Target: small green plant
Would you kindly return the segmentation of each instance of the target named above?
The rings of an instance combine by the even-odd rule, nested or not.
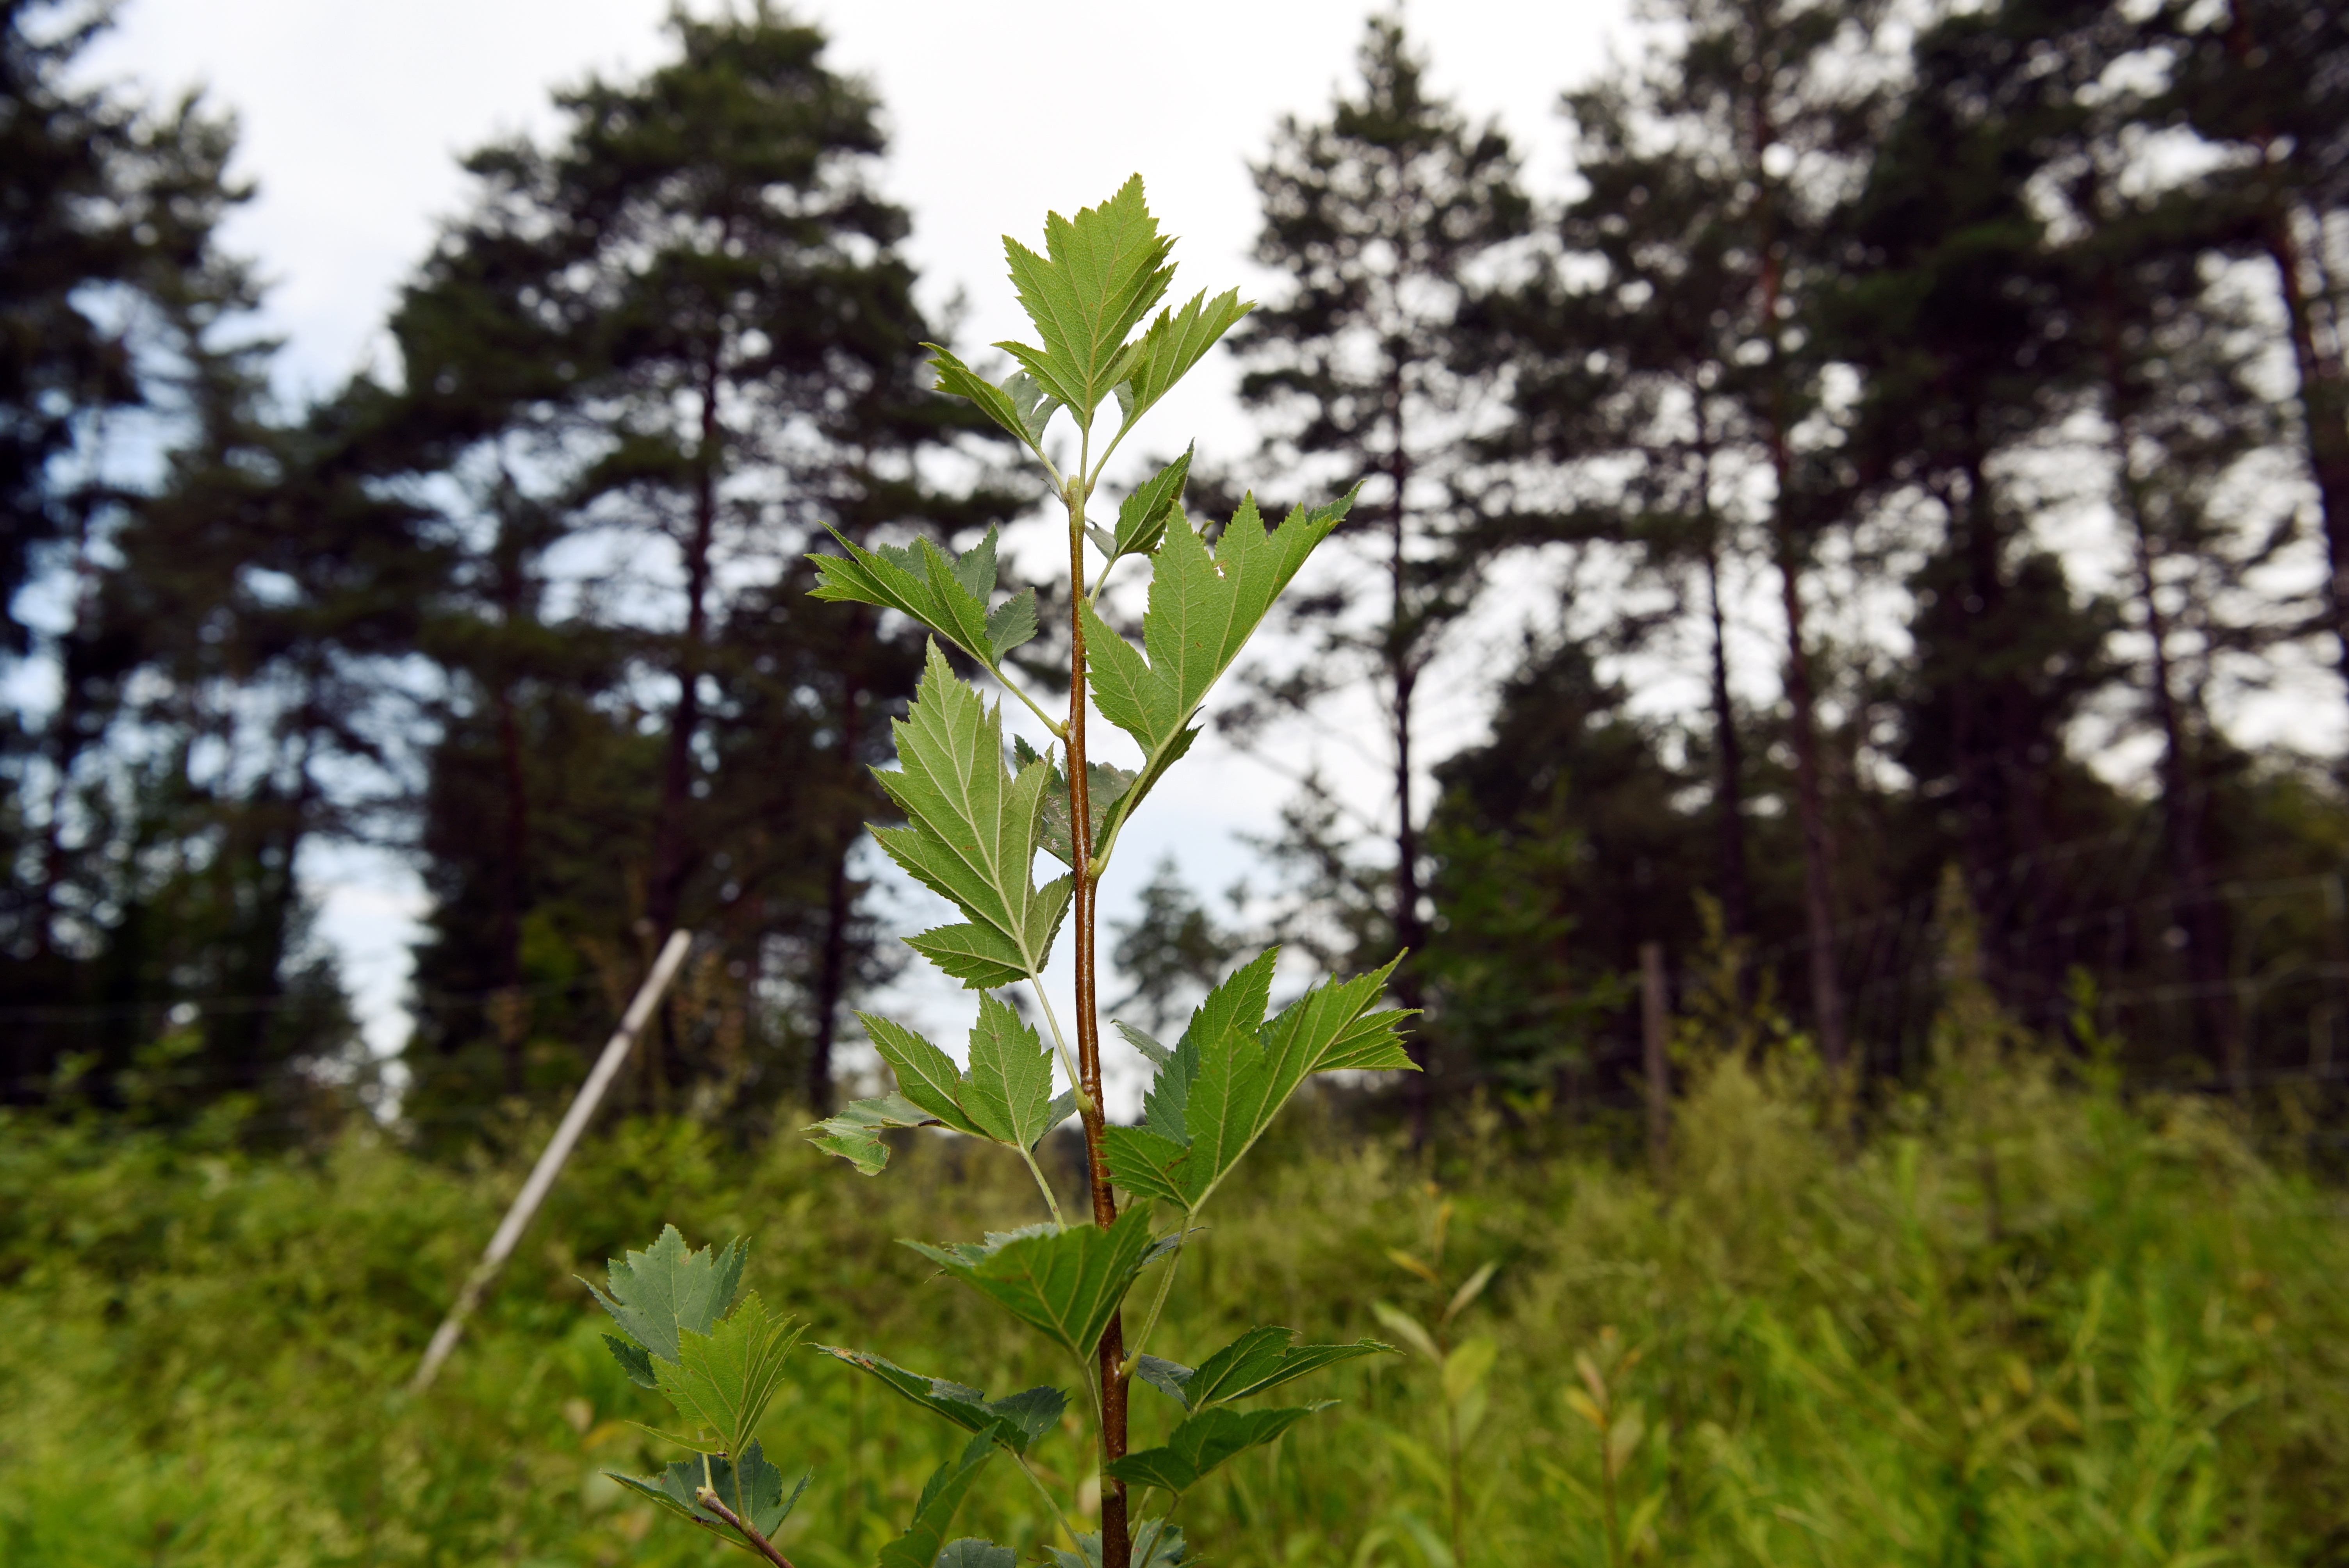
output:
[[[1624,1568],[1650,1533],[1667,1494],[1661,1487],[1637,1504],[1627,1525],[1621,1515],[1620,1492],[1628,1465],[1649,1432],[1641,1401],[1624,1399],[1622,1384],[1642,1357],[1642,1349],[1627,1347],[1612,1326],[1600,1328],[1595,1346],[1576,1352],[1575,1366],[1580,1387],[1568,1387],[1564,1402],[1592,1429],[1598,1448],[1599,1492],[1598,1510],[1605,1525],[1609,1568]],[[1588,1493],[1569,1480],[1569,1487],[1588,1501]]]
[[[1092,500],[1108,460],[1147,412],[1249,308],[1232,292],[1158,312],[1174,270],[1137,177],[1101,207],[1046,218],[1044,253],[1006,239],[1011,277],[1042,344],[1000,344],[1019,367],[997,385],[934,345],[939,387],[975,403],[1032,453],[1066,512],[1071,599],[1068,710],[1055,718],[1006,672],[1005,655],[1038,634],[1032,587],[999,602],[996,532],[957,555],[926,541],[818,555],[819,596],[900,611],[935,634],[914,704],[895,727],[899,768],[878,778],[906,820],[874,835],[899,867],[957,907],[963,920],[905,939],[941,971],[981,994],[965,1065],[903,1025],[861,1014],[868,1036],[896,1077],[896,1092],[854,1102],[811,1130],[813,1141],[872,1176],[888,1163],[890,1130],[936,1126],[1006,1147],[1032,1173],[1046,1219],[976,1243],[905,1243],[1049,1339],[1075,1367],[1098,1445],[1101,1531],[1080,1533],[1028,1458],[1029,1446],[1061,1423],[1070,1397],[1051,1385],[999,1398],[856,1349],[818,1348],[973,1436],[924,1488],[907,1532],[881,1553],[881,1568],[1010,1568],[1013,1548],[946,1536],[957,1506],[990,1460],[1007,1453],[1043,1495],[1072,1550],[1052,1549],[1062,1568],[1161,1568],[1185,1554],[1174,1510],[1200,1480],[1238,1453],[1271,1442],[1320,1405],[1243,1408],[1242,1403],[1326,1366],[1393,1349],[1376,1341],[1297,1346],[1290,1328],[1258,1326],[1192,1368],[1147,1354],[1188,1238],[1209,1201],[1309,1075],[1328,1070],[1410,1068],[1396,1030],[1405,1013],[1380,1007],[1391,969],[1320,985],[1271,1012],[1276,952],[1261,954],[1211,991],[1171,1047],[1121,1022],[1123,1037],[1155,1069],[1141,1125],[1111,1126],[1102,1113],[1096,897],[1126,822],[1196,738],[1202,704],[1312,551],[1347,515],[1353,494],[1269,527],[1246,498],[1210,546],[1182,508],[1188,450],[1094,521]],[[658,1478],[623,1481],[719,1537],[782,1563],[771,1538],[796,1499],[751,1435],[792,1336],[750,1297],[729,1316],[741,1246],[690,1253],[672,1229],[648,1252],[616,1263],[603,1302],[627,1334],[610,1344],[633,1377],[667,1394],[694,1429],[661,1435],[694,1451]],[[1035,1158],[1038,1141],[1073,1113],[1082,1120],[1089,1210],[1071,1218]],[[1129,556],[1152,570],[1139,648],[1101,613],[1103,582]],[[958,676],[949,648],[1030,711],[1052,738],[1042,753],[1016,738],[1007,757],[999,711]],[[1128,1392],[1138,1377],[1180,1410],[1165,1443],[1129,1451]],[[1074,995],[1067,1024],[1041,978],[1064,925],[1074,927]],[[1132,767],[1096,756],[1088,720],[1095,710],[1139,748]],[[1152,1303],[1129,1338],[1123,1306],[1144,1268],[1162,1259]],[[1052,1043],[994,992],[1030,985]],[[1061,414],[1073,426],[1077,461],[1064,469],[1046,435]],[[1040,851],[1068,870],[1038,886],[1033,868]],[[1139,1517],[1154,1492],[1164,1511]]]
[[[1436,1483],[1446,1498],[1450,1554],[1454,1564],[1464,1563],[1467,1504],[1464,1471],[1465,1453],[1490,1406],[1485,1384],[1499,1355],[1497,1342],[1485,1335],[1454,1339],[1454,1324],[1483,1294],[1500,1266],[1488,1260],[1455,1285],[1449,1284],[1443,1269],[1454,1203],[1431,1182],[1425,1195],[1429,1205],[1423,1257],[1399,1248],[1388,1248],[1387,1259],[1423,1281],[1444,1302],[1432,1325],[1384,1300],[1372,1305],[1380,1323],[1433,1366],[1438,1375],[1444,1420],[1444,1459],[1440,1469],[1426,1449],[1402,1433],[1391,1434],[1390,1440],[1405,1459]]]

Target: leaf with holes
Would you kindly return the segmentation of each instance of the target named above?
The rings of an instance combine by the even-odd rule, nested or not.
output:
[[[849,1161],[862,1175],[875,1175],[889,1163],[890,1150],[879,1135],[884,1130],[938,1124],[936,1117],[899,1094],[890,1094],[849,1102],[836,1115],[804,1129],[810,1142],[822,1150]]]

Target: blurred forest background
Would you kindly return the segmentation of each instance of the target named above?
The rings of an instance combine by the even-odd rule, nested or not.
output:
[[[1981,921],[1988,983],[2016,1022],[2064,1033],[2085,985],[2135,1078],[2233,1088],[2332,1083],[2344,1017],[2343,676],[2349,671],[2349,396],[2338,334],[2349,232],[2349,28],[2325,7],[2281,1],[1927,5],[1670,0],[1642,23],[1643,51],[1561,100],[1577,189],[1537,198],[1502,133],[1434,96],[1399,21],[1375,19],[1328,115],[1275,126],[1257,167],[1268,289],[1236,345],[1262,450],[1203,454],[1194,511],[1369,479],[1350,542],[1269,644],[1220,738],[1295,760],[1297,735],[1338,734],[1347,789],[1309,766],[1232,910],[1162,874],[1115,946],[1129,1009],[1162,1023],[1248,942],[1277,936],[1327,967],[1413,950],[1395,989],[1423,1009],[1434,1107],[1481,1088],[1600,1103],[1638,1060],[1640,947],[1660,943],[1678,991],[1708,949],[1743,952],[1743,993],[1868,1086],[1915,1075],[1939,995],[1934,923],[1946,869]],[[5,15],[5,431],[7,898],[0,913],[0,1100],[183,1120],[235,1096],[255,1137],[300,1140],[370,1112],[427,1144],[459,1144],[565,1091],[670,925],[706,934],[628,1092],[636,1107],[765,1125],[833,1100],[845,1010],[896,972],[858,839],[917,653],[903,624],[804,596],[823,536],[967,541],[1034,507],[987,429],[927,387],[905,212],[875,194],[882,107],[781,12],[675,16],[667,65],[559,94],[560,133],[469,154],[470,204],[417,263],[387,325],[395,362],[302,407],[272,396],[253,265],[217,239],[238,203],[230,107],[75,75],[104,12],[19,2]],[[403,1052],[367,1051],[301,873],[306,856],[357,842],[412,856],[429,895]],[[1469,630],[1524,626],[1514,665],[1444,664]],[[1482,738],[1440,756],[1431,732],[1489,710]]]
[[[1164,1027],[1252,944],[1288,943],[1289,980],[1412,953],[1394,980],[1429,1072],[1315,1099],[1177,1293],[1199,1344],[1268,1304],[1317,1336],[1374,1331],[1373,1297],[1437,1306],[1481,1263],[1502,1270],[1461,1329],[1490,1346],[1473,1380],[1383,1360],[1351,1380],[1328,1440],[1290,1438],[1189,1513],[1227,1563],[2349,1563],[2349,1321],[2338,1177],[2349,1130],[2349,16],[2313,0],[1653,0],[1616,66],[1563,90],[1548,150],[1438,95],[1402,21],[1375,16],[1327,110],[1272,125],[1259,153],[1261,306],[1232,340],[1257,449],[1198,453],[1193,514],[1367,481],[1363,501],[1267,638],[1211,741],[1286,777],[1280,815],[1232,898],[1161,868],[1114,934],[1113,1013]],[[920,655],[904,623],[805,596],[827,526],[855,541],[1017,539],[1039,502],[988,427],[929,389],[907,211],[880,195],[885,107],[781,9],[681,10],[657,67],[562,91],[552,132],[470,152],[468,199],[399,290],[380,366],[298,407],[274,392],[255,265],[220,239],[241,202],[232,106],[80,71],[108,13],[70,0],[0,0],[0,578],[9,707],[0,738],[0,1561],[62,1563],[704,1561],[596,1475],[649,1456],[572,1275],[674,1219],[698,1242],[748,1229],[767,1297],[914,1366],[969,1345],[991,1387],[1043,1372],[878,1238],[1021,1216],[955,1144],[913,1138],[886,1192],[819,1164],[792,1131],[866,1071],[849,1013],[896,982],[891,890],[859,841]],[[576,1169],[431,1399],[393,1392],[668,928],[700,941]],[[775,1416],[821,1469],[790,1547],[824,1568],[868,1562],[940,1449],[820,1376]],[[304,865],[354,844],[409,858],[429,893],[402,1048],[369,1049]],[[1640,1081],[1654,1038],[1676,1077],[1671,1130],[1651,1143]],[[1578,1346],[1599,1371],[1592,1418],[1566,1398]],[[1575,180],[1544,193],[1523,172],[1564,149]]]

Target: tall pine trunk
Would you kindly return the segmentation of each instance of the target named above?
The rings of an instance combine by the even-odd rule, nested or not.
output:
[[[693,756],[700,721],[699,681],[708,634],[708,604],[719,503],[717,490],[723,431],[719,410],[721,345],[714,335],[705,355],[692,497],[693,516],[683,555],[688,614],[675,663],[679,689],[667,738],[659,802],[647,895],[647,940],[658,943],[677,925],[685,884],[693,871],[692,838],[688,820],[693,811]],[[647,1088],[657,1110],[664,1099],[667,1078],[680,1043],[673,1002],[663,1003],[660,1028],[647,1031],[645,1054]]]
[[[1420,846],[1413,789],[1413,703],[1419,669],[1409,617],[1411,614],[1405,492],[1412,467],[1405,442],[1403,367],[1397,360],[1391,363],[1387,390],[1392,442],[1385,465],[1392,488],[1390,506],[1390,617],[1386,645],[1387,675],[1391,698],[1389,720],[1394,761],[1395,841],[1396,866],[1392,913],[1396,946],[1405,954],[1392,981],[1399,1005],[1415,1012],[1424,1006],[1425,995],[1418,963],[1426,935],[1421,916]],[[1429,1134],[1432,1103],[1424,1032],[1414,1035],[1409,1047],[1421,1070],[1412,1077],[1409,1092],[1410,1126],[1414,1148],[1423,1146]]]
[[[1786,635],[1785,689],[1789,704],[1805,879],[1805,905],[1813,1009],[1823,1057],[1832,1073],[1842,1073],[1848,1053],[1845,1004],[1837,965],[1833,872],[1835,850],[1825,803],[1801,579],[1802,559],[1791,511],[1795,491],[1788,438],[1780,313],[1784,265],[1765,164],[1775,137],[1764,96],[1767,83],[1756,82],[1752,106],[1753,157],[1759,270],[1759,328],[1766,348],[1770,381],[1764,423],[1775,483],[1770,524]]]

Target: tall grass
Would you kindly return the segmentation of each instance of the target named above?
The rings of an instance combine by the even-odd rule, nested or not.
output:
[[[2253,1155],[2221,1109],[2194,1099],[2128,1103],[1958,1017],[1936,1080],[1875,1111],[1857,1138],[1794,1056],[1763,1068],[1731,1055],[1701,1068],[1678,1109],[1670,1186],[1605,1162],[1544,1154],[1540,1131],[1477,1118],[1447,1159],[1422,1165],[1392,1142],[1352,1149],[1303,1118],[1199,1246],[1171,1305],[1165,1354],[1190,1359],[1255,1323],[1286,1323],[1319,1337],[1377,1335],[1380,1299],[1432,1317],[1442,1298],[1389,1253],[1419,1249],[1445,1202],[1453,1274],[1497,1259],[1501,1273],[1459,1326],[1500,1346],[1466,1445],[1464,1557],[1472,1563],[2170,1564],[2349,1563],[2349,1241],[2336,1193]],[[901,1180],[868,1183],[785,1137],[749,1155],[686,1123],[626,1123],[598,1134],[437,1388],[419,1402],[398,1391],[517,1173],[425,1164],[369,1136],[305,1160],[16,1120],[0,1139],[0,1561],[30,1564],[660,1563],[709,1561],[723,1549],[653,1522],[599,1471],[652,1467],[658,1445],[627,1423],[661,1415],[605,1355],[600,1318],[573,1278],[672,1219],[695,1239],[751,1236],[750,1284],[813,1323],[813,1336],[1000,1392],[1067,1375],[888,1238],[958,1236],[1029,1214],[1024,1174],[941,1136],[914,1141]],[[1434,1367],[1397,1357],[1326,1375],[1341,1406],[1200,1490],[1182,1521],[1221,1564],[1449,1565],[1449,1466]],[[768,1451],[817,1469],[781,1544],[802,1568],[860,1568],[901,1525],[921,1479],[960,1437],[844,1369],[808,1357],[766,1426]],[[975,1500],[960,1528],[1006,1540],[1040,1539],[1030,1491],[1005,1487]],[[1599,1428],[1573,1404],[1578,1351],[1604,1367],[1617,1459],[1612,1532]],[[1154,1440],[1174,1411],[1136,1393],[1137,1443]],[[1087,1461],[1068,1438],[1041,1449],[1055,1472]]]

